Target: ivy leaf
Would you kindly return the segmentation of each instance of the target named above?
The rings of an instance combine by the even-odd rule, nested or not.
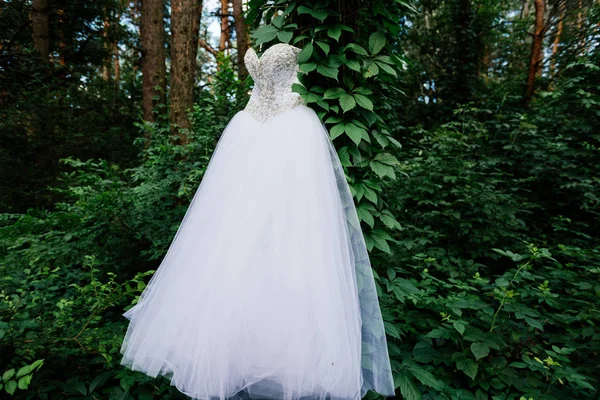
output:
[[[311,57],[313,53],[314,49],[314,47],[312,43],[307,43],[309,44],[306,44],[298,55],[297,60],[298,63],[301,64],[307,62]]]
[[[27,375],[22,377],[21,377],[18,382],[18,388],[22,390],[26,390],[28,387],[32,379],[33,375]]]
[[[399,162],[396,158],[396,157],[389,153],[378,153],[374,159],[374,160],[390,166],[395,166],[399,164]]]
[[[370,99],[363,95],[354,93],[353,96],[356,101],[358,104],[360,106],[371,111],[373,110],[373,104]]]
[[[357,72],[360,72],[360,63],[356,60],[347,60],[343,63],[349,68]]]
[[[395,70],[390,66],[382,62],[375,61],[375,62],[378,66],[380,68],[387,73],[395,77],[397,77],[397,74]]]
[[[338,78],[337,76],[338,74],[338,69],[324,64],[319,64],[317,67],[317,72],[322,75],[328,77],[335,79],[337,82]]]
[[[330,27],[327,32],[328,36],[332,38],[338,42],[341,35],[341,30],[339,27],[335,26],[334,27]]]
[[[4,372],[3,377],[2,375],[2,379],[5,383],[6,382],[12,378],[15,374],[15,369],[13,368]]]
[[[338,116],[332,116],[326,119],[328,120],[325,120],[325,123],[338,123],[342,121],[342,118]]]
[[[298,14],[308,14],[312,16],[312,17],[321,21],[322,22],[327,18],[328,14],[326,11],[322,10],[314,10],[308,7],[304,6],[300,6],[297,10]]]
[[[361,128],[352,123],[348,123],[347,125],[346,123],[345,131],[348,136],[357,146],[359,145],[363,137],[363,133],[364,129]]]
[[[400,230],[403,228],[402,227],[398,221],[386,210],[381,214],[379,218],[388,228],[393,229]]]
[[[371,238],[373,239],[375,247],[389,254],[392,254],[391,250],[387,241],[392,239],[386,232],[378,230],[375,230],[371,232]]]
[[[344,133],[346,125],[345,123],[341,122],[332,127],[330,131],[330,136],[331,140],[333,140],[338,137],[342,134]]]
[[[288,43],[289,43],[293,36],[293,32],[289,31],[280,31],[277,35],[278,39],[282,42],[287,44]]]
[[[384,135],[381,133],[377,131],[374,131],[372,132],[380,146],[384,149],[389,143],[388,138]]]
[[[348,94],[344,94],[340,96],[340,104],[342,108],[343,111],[346,112],[352,109],[356,106],[356,102],[353,96],[352,96]]]
[[[374,218],[369,210],[359,205],[357,209],[357,213],[360,220],[365,222],[366,223],[371,227],[375,226],[374,225]]]
[[[6,392],[12,396],[16,390],[17,386],[17,382],[13,380],[5,383],[5,388]]]
[[[350,43],[345,47],[344,51],[349,50],[350,50],[357,54],[365,56],[368,56],[368,52],[362,47],[359,45],[354,43]]]
[[[324,99],[337,99],[341,97],[342,95],[346,94],[346,92],[343,88],[338,87],[334,88],[331,88],[324,92]]]
[[[366,130],[360,127],[353,123],[348,123],[347,125],[346,123],[345,131],[354,143],[358,146],[363,137]]]
[[[308,93],[308,90],[302,85],[298,83],[294,83],[293,85],[292,83],[292,91],[299,94],[303,95]]]
[[[367,78],[374,76],[376,76],[379,72],[379,68],[376,63],[372,62],[373,61],[369,61],[365,63],[365,67],[366,71],[363,74],[364,77]]]
[[[309,63],[306,63],[300,64],[299,68],[302,73],[308,74],[308,73],[313,71],[317,68],[317,64],[313,62]]]
[[[271,41],[275,39],[279,31],[275,26],[271,25],[264,25],[258,29],[254,32],[253,37],[257,39],[256,44],[259,45]]]
[[[387,176],[394,180],[396,179],[395,172],[393,167],[383,163],[374,160],[369,163],[369,165],[374,172],[381,178]]]
[[[377,54],[382,50],[386,43],[386,39],[383,33],[379,32],[375,32],[369,36],[369,49],[372,55],[376,55]]]
[[[456,365],[457,369],[462,371],[473,380],[474,380],[476,376],[478,371],[478,367],[475,361],[471,360],[473,359],[463,358],[465,359],[457,360]]]
[[[330,45],[325,42],[321,41],[316,41],[317,45],[322,49],[325,55],[328,55],[330,51]]]
[[[476,358],[476,360],[478,360],[485,357],[490,354],[489,353],[490,349],[488,345],[483,342],[473,342],[470,346],[470,348]]]

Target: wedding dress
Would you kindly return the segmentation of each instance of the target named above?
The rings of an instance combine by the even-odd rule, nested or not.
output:
[[[267,49],[260,59],[253,50],[248,51],[244,61],[256,83],[247,106],[233,117],[221,136],[200,186],[195,194],[168,252],[141,295],[137,304],[123,315],[130,320],[121,349],[121,364],[151,376],[164,375],[181,392],[196,400],[259,398],[283,400],[309,399],[358,400],[370,389],[389,397],[395,394],[385,334],[374,279],[355,208],[341,164],[325,128],[314,111],[303,104],[302,98],[290,89],[297,81],[297,47],[280,44]]]

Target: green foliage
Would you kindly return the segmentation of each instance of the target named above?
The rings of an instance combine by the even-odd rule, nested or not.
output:
[[[0,297],[0,361],[14,368],[41,357],[53,368],[29,374],[19,388],[31,383],[28,393],[35,393],[35,398],[46,399],[59,393],[68,393],[69,398],[95,399],[184,398],[163,378],[153,379],[120,367],[119,348],[123,338],[126,319],[121,315],[127,307],[135,303],[158,262],[163,257],[200,182],[218,138],[230,116],[218,112],[212,97],[205,94],[196,105],[191,115],[193,129],[189,132],[190,144],[183,146],[173,143],[166,123],[147,123],[138,125],[139,129],[147,133],[149,142],[139,138],[140,150],[139,166],[124,169],[105,161],[66,159],[62,160],[72,171],[63,175],[63,184],[57,189],[63,200],[51,211],[31,210],[25,215],[3,214],[0,229],[0,277],[2,281]],[[14,380],[7,376],[8,390],[12,390]]]
[[[533,398],[537,399],[596,398],[600,386],[596,371],[600,358],[600,311],[600,264],[597,227],[599,223],[600,165],[597,161],[600,141],[593,127],[599,127],[600,117],[593,107],[600,95],[586,84],[597,78],[597,63],[591,59],[571,65],[553,92],[543,93],[527,114],[499,109],[495,112],[469,107],[458,108],[455,113],[456,121],[445,124],[431,133],[415,127],[407,138],[400,168],[408,177],[387,194],[396,206],[393,210],[404,230],[396,236],[398,247],[387,261],[388,271],[379,277],[385,294],[381,297],[397,384],[406,399],[435,398],[504,399]]]
[[[358,210],[360,220],[364,223],[366,242],[370,251],[374,248],[390,253],[390,236],[386,231],[400,228],[381,195],[390,181],[397,179],[394,170],[399,161],[388,152],[388,148],[399,148],[401,144],[393,138],[381,113],[380,100],[373,94],[380,91],[384,76],[397,77],[397,67],[403,62],[397,57],[387,55],[388,36],[395,32],[386,28],[398,21],[400,13],[390,14],[383,1],[367,4],[323,1],[301,2],[280,0],[273,2],[251,2],[251,17],[264,20],[264,24],[253,33],[258,45],[279,41],[303,48],[298,57],[302,85],[295,85],[293,89],[301,95],[307,104],[315,109],[329,130],[347,175]],[[348,20],[344,15],[351,10],[364,19]],[[375,29],[371,19],[384,19],[387,23]]]

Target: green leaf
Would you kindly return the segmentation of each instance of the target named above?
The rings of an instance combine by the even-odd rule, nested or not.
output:
[[[255,31],[253,35],[256,39],[256,44],[259,45],[273,40],[276,38],[279,31],[275,26],[271,25],[264,25]]]
[[[526,323],[530,326],[539,330],[544,331],[543,325],[537,320],[526,316],[525,319]]]
[[[456,365],[457,369],[463,372],[473,380],[474,380],[476,376],[478,371],[478,367],[475,361],[471,360],[473,359],[463,358],[465,359],[457,360]]]
[[[292,91],[296,93],[303,94],[307,94],[308,92],[308,90],[302,85],[298,83],[294,83],[293,85],[292,83]]]
[[[363,133],[367,131],[353,123],[347,123],[345,127],[345,131],[348,136],[354,143],[358,146],[364,135]]]
[[[333,140],[342,134],[345,130],[345,123],[341,122],[343,123],[339,123],[331,128],[330,132],[330,136],[331,140]]]
[[[443,382],[438,380],[428,371],[421,367],[416,364],[412,364],[406,367],[415,378],[424,385],[432,388],[438,390],[442,390],[444,386]]]
[[[369,210],[359,205],[357,208],[357,214],[360,220],[363,221],[373,228],[374,225],[374,220],[373,216]]]
[[[300,64],[299,68],[301,72],[307,74],[310,72],[314,71],[317,67],[317,63],[313,62],[309,63],[306,63]]]
[[[369,50],[373,56],[377,54],[382,50],[386,43],[386,39],[383,33],[381,32],[375,32],[369,36]]]
[[[395,386],[400,388],[400,391],[404,400],[421,400],[421,394],[415,384],[406,373],[400,372],[397,376]]]
[[[354,43],[350,43],[345,47],[344,51],[349,50],[350,50],[357,54],[365,56],[368,56],[368,52],[362,47],[359,45]]]
[[[341,35],[341,30],[339,27],[333,26],[335,27],[330,27],[327,32],[328,36],[334,39],[334,40],[339,41],[339,39]]]
[[[334,88],[331,88],[324,92],[324,99],[337,99],[341,97],[342,95],[346,93],[345,89],[338,87]]]
[[[374,76],[375,76],[379,73],[379,69],[376,63],[370,61],[365,63],[365,66],[366,70],[363,74],[364,77],[367,78]]]
[[[383,212],[379,217],[382,222],[389,228],[392,229],[400,230],[403,228],[402,227],[398,221],[388,212]]]
[[[15,392],[17,388],[17,382],[13,380],[5,383],[5,389],[8,394],[13,395]]]
[[[15,369],[13,368],[14,369],[10,369],[6,371],[5,371],[2,377],[2,379],[5,383],[6,382],[12,378],[15,374]]]
[[[280,31],[277,35],[277,37],[281,42],[286,43],[286,44],[290,42],[293,36],[293,32],[291,31]]]
[[[326,119],[328,120],[325,120],[325,123],[338,123],[342,121],[342,118],[338,116],[332,116]]]
[[[397,74],[395,70],[390,66],[382,62],[376,61],[375,62],[378,66],[380,68],[387,73],[395,77],[397,77]]]
[[[394,167],[388,165],[375,160],[374,160],[369,163],[369,164],[372,170],[381,178],[387,176],[395,180],[396,178],[395,174]]]
[[[453,323],[453,327],[459,332],[461,336],[464,334],[466,326],[465,326],[464,322],[460,321],[454,321]]]
[[[470,348],[472,352],[475,356],[476,360],[478,360],[485,357],[490,354],[489,353],[490,349],[488,345],[486,343],[482,342],[473,342],[470,347]]]
[[[356,106],[356,102],[353,96],[352,96],[348,94],[344,94],[340,96],[340,104],[342,108],[343,111],[346,112],[352,109]]]
[[[387,136],[375,130],[372,133],[379,144],[384,150],[385,148],[389,143]]]
[[[20,368],[16,375],[16,378],[19,378],[30,373],[32,369],[30,365],[23,366],[25,367]]]
[[[391,239],[387,233],[383,231],[375,230],[373,232],[372,230],[370,237],[373,239],[375,247],[389,254],[392,254],[391,250],[387,241]]]
[[[360,63],[356,60],[346,60],[344,63],[347,67],[357,72],[360,72]]]
[[[26,390],[28,387],[30,383],[33,376],[34,375],[28,375],[21,377],[18,382],[18,388],[22,390]]]
[[[317,67],[317,72],[322,75],[335,79],[337,82],[338,78],[337,76],[338,74],[338,69],[324,64],[319,64]]]
[[[316,41],[317,45],[322,49],[325,55],[328,55],[330,51],[330,45],[325,42],[320,41]]]
[[[374,160],[390,166],[395,166],[399,165],[399,161],[396,158],[396,157],[389,153],[378,153],[374,159]]]
[[[297,10],[298,14],[308,14],[322,22],[327,18],[328,14],[326,11],[322,10],[314,10],[308,7],[304,6],[300,6]]]
[[[314,51],[314,45],[311,43],[307,43],[298,55],[297,60],[298,64],[302,64],[307,62],[311,57]]]
[[[371,111],[373,110],[373,104],[370,99],[363,95],[354,93],[353,96],[356,101],[358,104],[360,106]]]

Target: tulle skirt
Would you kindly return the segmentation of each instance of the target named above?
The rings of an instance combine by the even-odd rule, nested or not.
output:
[[[301,105],[261,123],[245,111],[237,113],[222,134],[203,179],[164,259],[143,292],[137,304],[123,315],[130,320],[121,349],[121,364],[154,377],[164,375],[180,391],[194,399],[211,400],[259,398],[283,400],[308,399],[357,400],[371,389],[385,395],[393,395],[394,391],[385,335],[372,272],[353,202],[340,162],[324,127],[313,110]]]

